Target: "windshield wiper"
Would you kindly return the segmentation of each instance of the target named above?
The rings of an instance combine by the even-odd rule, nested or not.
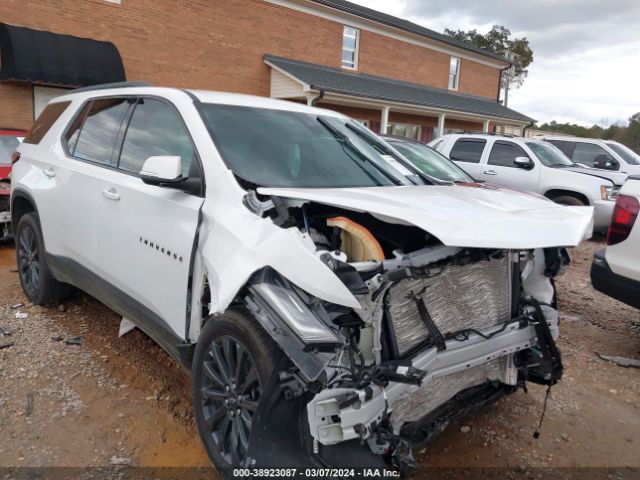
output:
[[[379,165],[357,147],[346,134],[342,132],[329,122],[319,115],[316,120],[322,125],[340,141],[344,148],[345,146],[358,155],[361,161],[367,162],[374,166],[379,171],[396,185],[403,185],[402,182],[385,169]]]
[[[346,128],[352,131],[362,139],[385,154],[395,158],[393,154],[394,150],[390,148],[385,144],[361,131],[356,127],[348,123],[347,122]],[[438,184],[439,185],[447,185],[451,183],[451,181],[445,181],[429,175],[418,168],[409,161],[405,162],[400,161],[404,167],[411,171],[416,176],[420,177],[421,180],[432,185]]]

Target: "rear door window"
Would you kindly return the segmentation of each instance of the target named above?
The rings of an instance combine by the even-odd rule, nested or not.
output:
[[[465,139],[461,138],[456,141],[449,155],[450,160],[472,163],[479,163],[481,159],[483,150],[484,150],[487,141],[483,139]]]
[[[529,157],[522,148],[512,142],[496,141],[493,146],[488,161],[489,165],[517,168],[514,162],[515,158],[520,157]]]
[[[121,98],[96,99],[88,106],[81,126],[75,121],[68,134],[67,147],[70,154],[80,159],[111,166],[114,151],[123,120],[130,106],[130,100]]]
[[[188,133],[176,111],[172,106],[163,101],[150,98],[142,98],[137,103],[126,131],[118,163],[118,169],[137,174],[141,171],[145,160],[152,156],[180,156],[182,164],[182,176],[187,177],[196,175],[189,175],[192,162],[195,163],[195,151]],[[192,167],[197,168],[196,163]]]
[[[569,158],[573,159],[573,155],[576,144],[575,142],[562,140],[547,139],[546,141],[552,144],[558,148]]]
[[[29,144],[38,144],[56,121],[71,103],[72,102],[67,101],[63,102],[58,102],[47,105],[35,122],[23,142]]]

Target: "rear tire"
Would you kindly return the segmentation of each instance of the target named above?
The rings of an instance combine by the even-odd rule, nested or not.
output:
[[[31,302],[37,305],[46,305],[59,303],[67,298],[71,291],[71,286],[58,281],[52,276],[47,263],[46,252],[37,214],[30,212],[20,217],[16,230],[16,259],[21,286],[27,297]]]
[[[586,206],[586,204],[580,199],[576,197],[569,195],[560,195],[562,196],[554,197],[552,200],[556,203],[563,205],[572,206]]]
[[[192,392],[197,428],[206,451],[212,463],[223,476],[231,477],[234,468],[245,466],[253,418],[263,397],[268,382],[275,370],[281,352],[273,340],[247,311],[242,309],[231,309],[219,317],[212,317],[206,322],[195,348],[192,372]]]

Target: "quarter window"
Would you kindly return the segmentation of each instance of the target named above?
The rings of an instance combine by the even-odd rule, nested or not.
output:
[[[84,122],[80,128],[81,120],[74,123],[68,134],[67,147],[70,154],[80,159],[107,165],[111,164],[114,149],[124,117],[130,105],[128,99],[116,98],[94,100],[88,108]]]
[[[452,160],[470,163],[479,163],[487,141],[483,139],[458,139],[451,150],[449,157]]]
[[[180,156],[182,163],[182,175],[188,178],[191,164],[194,158],[195,154],[190,138],[178,115],[171,106],[160,100],[144,98],[137,103],[126,132],[120,155],[118,166],[122,170],[138,174],[147,158],[151,156]]]
[[[359,38],[359,30],[348,26],[344,26],[343,33],[342,63],[343,68],[357,69]]]
[[[460,63],[460,58],[456,57],[451,57],[450,62],[449,83],[448,88],[452,90],[457,90],[459,85]]]
[[[498,166],[517,168],[514,161],[518,157],[529,157],[522,148],[510,142],[495,141],[488,159],[488,164]]]
[[[70,104],[72,102],[67,101],[63,102],[60,102],[49,104],[38,117],[27,136],[26,136],[23,143],[34,144],[38,144],[51,127]]]

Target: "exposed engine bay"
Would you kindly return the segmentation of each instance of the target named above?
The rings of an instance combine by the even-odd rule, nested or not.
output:
[[[290,359],[292,365],[279,373],[279,385],[286,399],[305,401],[304,415],[314,454],[348,441],[358,441],[387,464],[404,471],[413,465],[412,447],[430,439],[468,405],[508,393],[530,381],[551,386],[562,377],[562,362],[554,341],[558,334],[553,279],[569,261],[565,249],[555,248],[520,250],[444,246],[439,240],[420,228],[375,215],[308,201],[258,196],[251,191],[245,198],[245,205],[258,216],[269,217],[279,228],[298,228],[319,260],[338,277],[360,303],[359,309],[339,305],[311,296],[268,266],[252,276],[242,301]]]

